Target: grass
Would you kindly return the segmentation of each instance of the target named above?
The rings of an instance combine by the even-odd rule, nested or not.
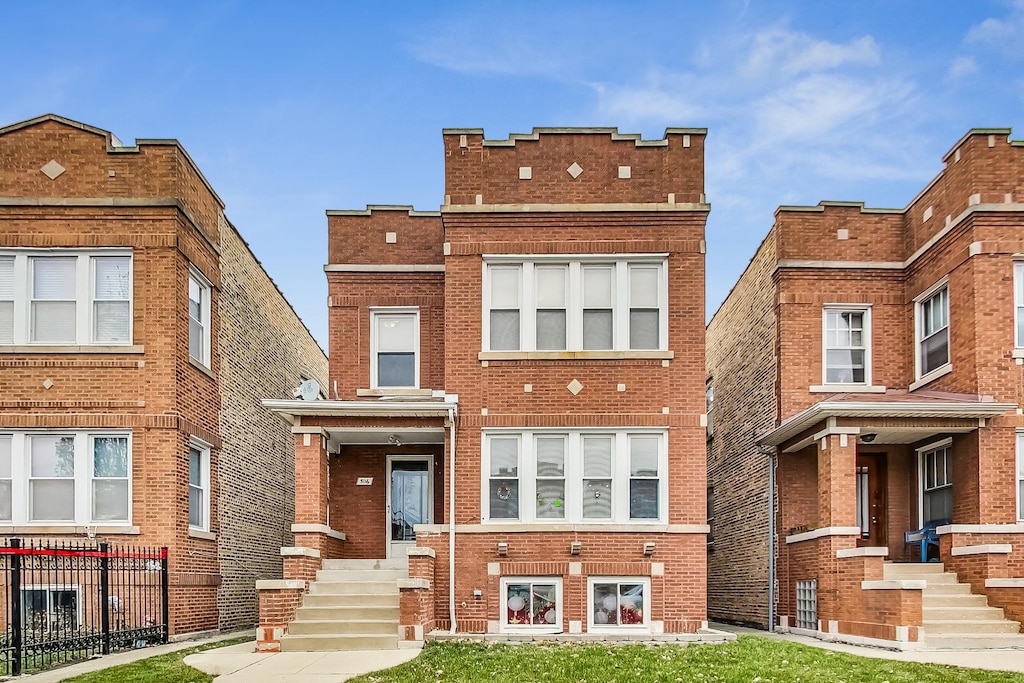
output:
[[[251,636],[212,642],[148,658],[131,663],[80,675],[66,680],[67,683],[210,683],[214,677],[187,665],[182,660],[188,655],[203,651],[251,641]]]
[[[696,682],[796,683],[915,682],[1024,683],[1024,675],[1020,674],[860,657],[758,636],[741,636],[736,642],[722,645],[657,645],[529,644],[431,643],[416,659],[395,668],[352,679],[352,683],[424,683],[462,681],[532,681],[586,683],[636,682],[659,683]]]

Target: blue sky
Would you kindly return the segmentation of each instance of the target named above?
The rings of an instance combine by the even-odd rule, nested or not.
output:
[[[1015,127],[1015,138],[1024,138],[1024,0],[924,2],[905,0],[842,2],[258,2],[252,1],[105,2],[15,2],[5,7],[0,56],[0,126],[50,111],[106,129],[130,144],[136,137],[179,138],[227,204],[227,212],[317,338],[326,346],[326,210],[390,203],[436,210],[443,198],[442,127],[480,127],[492,139],[542,126],[608,126],[659,138],[667,126],[707,127],[706,186],[712,210],[708,225],[708,314],[718,306],[765,234],[778,204],[814,204],[823,199],[864,201],[871,206],[902,207],[941,169],[941,157],[970,127]]]

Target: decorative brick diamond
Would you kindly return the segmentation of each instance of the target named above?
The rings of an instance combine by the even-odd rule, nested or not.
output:
[[[50,160],[39,170],[52,180],[54,180],[65,172],[65,168],[55,160]]]
[[[566,387],[573,395],[577,395],[583,390],[584,386],[582,383],[575,379],[574,379]]]
[[[54,386],[54,382],[50,379],[48,378],[43,381],[42,385],[45,389],[49,390],[50,389]]]
[[[575,162],[566,169],[573,179],[578,178],[580,174],[582,174],[583,170],[581,166]]]

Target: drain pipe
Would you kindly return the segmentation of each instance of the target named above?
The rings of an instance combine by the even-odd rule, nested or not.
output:
[[[449,599],[450,633],[454,635],[456,630],[455,608],[456,604],[455,589],[455,457],[456,443],[456,424],[457,404],[447,409],[450,428],[449,477],[449,510],[448,515],[449,537]]]
[[[776,522],[775,507],[775,480],[776,452],[774,447],[763,448],[762,452],[766,452],[769,458],[768,485],[768,501],[769,517],[768,532],[769,536],[768,543],[769,560],[768,565],[768,632],[775,632],[775,608],[774,597],[776,561],[775,554],[775,526]]]

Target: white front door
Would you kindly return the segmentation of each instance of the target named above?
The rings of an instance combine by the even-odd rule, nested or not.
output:
[[[431,524],[432,520],[433,497],[432,493],[433,471],[433,456],[404,456],[388,455],[387,460],[387,532],[388,536],[387,557],[396,558],[407,556],[409,546],[415,545],[416,539],[414,529],[415,524]]]

